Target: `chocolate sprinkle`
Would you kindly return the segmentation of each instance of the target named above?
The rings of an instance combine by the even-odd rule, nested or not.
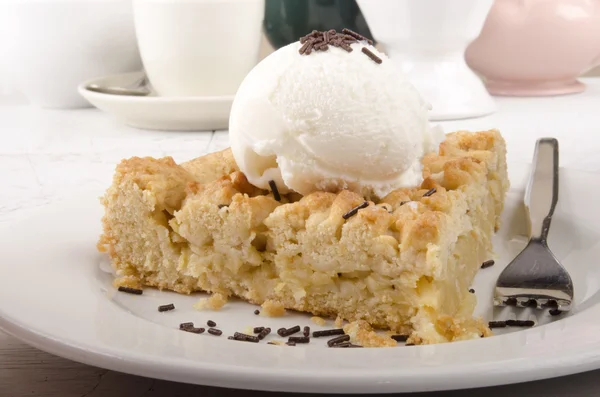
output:
[[[344,28],[343,30],[342,28],[342,33],[346,34],[346,35],[351,37],[357,40],[362,41],[366,41],[369,45],[373,45],[373,41],[358,33],[346,28]]]
[[[175,308],[174,304],[171,303],[171,304],[162,305],[158,306],[158,311],[160,312],[164,312],[174,310]]]
[[[405,346],[413,346],[416,344],[412,343],[406,343]]]
[[[259,338],[256,336],[248,335],[243,333],[235,332],[233,338],[234,340],[250,342],[254,343],[258,343],[259,342]]]
[[[194,323],[192,322],[184,322],[186,323],[182,323],[179,325],[179,329],[183,329],[190,328],[194,327]]]
[[[257,335],[257,336],[259,340],[261,340],[265,338],[265,337],[271,333],[271,328],[267,328],[269,327],[265,328]]]
[[[300,38],[299,40],[302,45],[299,49],[299,53],[302,55],[310,55],[314,49],[316,51],[324,51],[328,50],[330,46],[338,47],[343,49],[348,52],[352,52],[353,50],[350,44],[358,43],[364,41],[371,45],[374,43],[369,39],[349,29],[344,29],[342,33],[338,33],[333,29],[326,31],[314,31]],[[369,56],[373,60],[379,64],[383,61],[367,48],[363,48],[363,52]]]
[[[350,336],[348,335],[344,335],[331,339],[327,342],[328,347],[332,347],[340,343],[349,341],[350,340]]]
[[[506,326],[523,327],[533,327],[535,324],[535,322],[531,320],[506,320]]]
[[[300,343],[304,343],[306,344],[310,342],[310,338],[306,336],[297,337],[291,336],[290,338],[289,336],[288,342]]]
[[[353,344],[349,342],[343,342],[329,347],[334,348],[363,348],[364,346]]]
[[[339,46],[348,52],[352,52],[353,50],[350,45],[347,44],[347,42],[339,42]]]
[[[314,331],[312,335],[314,337],[332,336],[339,335],[344,335],[345,333],[343,329],[341,327],[337,329],[324,330],[318,331]]]
[[[341,342],[343,343],[339,343],[328,347],[335,348],[348,348],[352,346],[353,345],[349,342]]]
[[[382,59],[380,58],[367,48],[365,47],[364,47],[360,50],[365,54],[369,57],[369,58],[375,62],[375,63],[380,64],[382,63]]]
[[[184,328],[182,329],[183,331],[193,333],[200,334],[206,331],[204,330],[206,329],[199,327],[201,328],[191,327],[187,327],[189,328]]]
[[[313,45],[313,41],[306,41],[310,39],[304,37],[300,39],[300,42],[304,44],[303,45],[299,50],[300,54],[305,54],[309,48],[310,47]]]
[[[494,260],[488,260],[484,262],[483,262],[481,266],[481,269],[484,269],[492,266],[496,263],[495,262]]]
[[[424,194],[423,197],[429,197],[433,195],[435,192],[436,194],[437,189],[435,188],[433,188],[431,189]]]
[[[128,293],[130,294],[141,295],[143,294],[143,290],[141,289],[132,288],[123,286],[119,286],[121,287],[118,287],[118,291]]]
[[[391,338],[398,342],[406,342],[408,338],[408,335],[396,334],[398,335],[391,335]]]
[[[285,328],[281,328],[277,330],[278,335],[284,337],[289,336],[300,331],[301,327],[298,325],[295,326],[288,329]]]
[[[216,322],[215,322],[212,320],[208,320],[207,323],[208,326],[211,327],[215,327],[217,326]]]
[[[303,329],[303,334],[305,337],[309,337],[310,335],[310,328],[309,326],[305,326]]]
[[[487,324],[490,329],[497,328],[503,328],[507,325],[505,321],[491,321]]]
[[[470,290],[469,288],[469,293],[475,293],[475,291],[472,287]]]
[[[214,328],[209,328],[208,331],[209,334],[217,336],[221,336],[222,335],[222,331],[218,329]]]
[[[308,55],[312,53],[313,46],[313,42],[312,41],[307,43],[308,45],[304,53],[304,54]]]
[[[353,208],[343,215],[342,217],[346,220],[351,217],[357,214],[359,210],[368,207],[369,203],[366,201],[361,204]]]
[[[260,313],[260,312],[257,308],[254,312],[255,315],[259,315]]]
[[[273,194],[275,200],[277,201],[281,201],[281,197],[276,184],[275,181],[271,180],[268,182]]]
[[[254,327],[253,329],[253,333],[258,334],[264,330],[266,328],[261,326],[262,327]]]

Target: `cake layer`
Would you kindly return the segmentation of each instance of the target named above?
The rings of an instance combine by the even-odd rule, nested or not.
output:
[[[256,304],[270,303],[323,316],[337,316],[350,321],[364,320],[373,326],[411,335],[411,341],[418,343],[436,343],[483,336],[490,332],[482,323],[471,318],[475,299],[468,289],[481,263],[491,257],[491,238],[498,223],[508,185],[504,141],[496,130],[476,133],[460,132],[449,134],[437,153],[424,157],[423,183],[417,188],[396,190],[382,199],[374,199],[350,217],[343,216],[366,201],[361,195],[347,191],[338,193],[316,192],[303,197],[293,194],[275,200],[272,193],[252,186],[237,168],[229,151],[210,154],[179,166],[171,159],[132,158],[119,164],[114,179],[103,200],[106,209],[99,249],[109,252],[120,283],[138,284],[185,293],[204,291],[239,297]]]

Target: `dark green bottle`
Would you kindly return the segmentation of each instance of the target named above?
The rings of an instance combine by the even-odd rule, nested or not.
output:
[[[264,29],[267,37],[272,46],[277,49],[295,41],[314,30],[322,31],[332,29],[339,31],[344,28],[348,28],[369,38],[373,39],[366,22],[355,0],[266,0],[265,7]]]

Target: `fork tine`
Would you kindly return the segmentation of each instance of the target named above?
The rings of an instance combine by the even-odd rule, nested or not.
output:
[[[499,306],[512,306],[565,311],[570,309],[573,298],[573,284],[570,276],[547,246],[547,238],[553,213],[558,200],[558,143],[556,139],[550,138],[544,138],[537,141],[534,157],[534,162],[532,171],[525,195],[525,204],[530,226],[530,239],[528,244],[525,248],[503,271],[497,281],[495,292],[494,305]]]

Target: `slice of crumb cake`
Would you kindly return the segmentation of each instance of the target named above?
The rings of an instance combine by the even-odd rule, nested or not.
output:
[[[226,296],[236,296],[253,303],[308,312],[319,316],[340,317],[349,321],[362,320],[374,327],[411,335],[411,343],[437,343],[485,336],[490,332],[483,322],[471,318],[476,298],[469,291],[470,284],[483,261],[490,259],[492,250],[491,238],[498,223],[508,185],[504,142],[497,130],[475,133],[459,132],[448,135],[437,153],[424,157],[424,179],[420,187],[396,190],[380,200],[369,201],[365,208],[365,198],[349,191],[338,193],[316,192],[303,197],[293,194],[282,196],[278,202],[271,192],[254,187],[237,168],[229,150],[212,154],[178,165],[171,159],[135,158],[122,161],[103,200],[106,211],[103,221],[104,232],[98,244],[99,250],[108,252],[118,276],[117,285],[158,287],[183,293],[206,291]]]

